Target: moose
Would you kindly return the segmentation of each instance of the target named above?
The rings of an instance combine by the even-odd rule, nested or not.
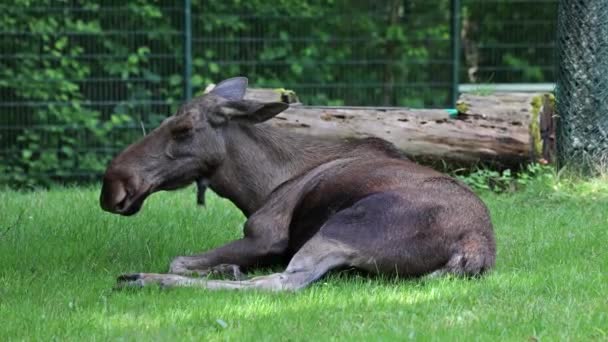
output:
[[[148,196],[156,191],[180,189],[194,183],[206,185],[219,195],[232,201],[247,217],[242,238],[200,254],[176,257],[170,264],[167,274],[135,273],[118,276],[118,287],[137,287],[155,284],[165,287],[198,287],[210,289],[256,289],[276,291],[303,289],[333,269],[354,268],[367,273],[413,277],[448,274],[468,277],[482,274],[494,267],[496,251],[493,229],[488,210],[478,196],[458,181],[444,174],[410,161],[391,144],[377,137],[335,142],[290,134],[265,122],[288,108],[287,104],[279,102],[264,103],[244,98],[249,83],[246,77],[234,77],[219,83],[213,90],[184,104],[174,115],[167,118],[153,131],[128,147],[111,161],[104,175],[100,199],[101,208],[109,212],[127,216],[137,213]],[[247,279],[244,272],[254,267],[278,266],[286,266],[283,272]],[[213,272],[228,275],[222,279],[206,277]]]

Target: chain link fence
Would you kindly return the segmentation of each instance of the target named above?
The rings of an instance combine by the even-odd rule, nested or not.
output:
[[[558,155],[561,165],[569,165],[586,173],[608,170],[608,2],[604,0],[574,0],[563,2],[559,11],[559,56],[560,62],[557,93],[559,119],[558,124]]]
[[[360,1],[330,0],[269,2],[260,0],[242,1],[146,1],[41,0],[41,2],[0,3],[0,183],[19,186],[46,184],[56,181],[96,179],[114,153],[173,113],[189,92],[197,94],[208,84],[235,75],[248,75],[252,86],[294,89],[304,103],[318,105],[405,106],[434,108],[451,107],[458,83],[554,82],[556,0],[442,0],[432,1],[416,0]],[[461,20],[453,24],[454,8],[458,9]]]

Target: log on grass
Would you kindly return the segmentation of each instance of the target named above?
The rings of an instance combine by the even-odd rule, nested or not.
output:
[[[549,94],[527,93],[499,93],[484,95],[466,93],[460,96],[457,106],[457,115],[451,115],[447,110],[435,109],[413,109],[393,107],[340,107],[302,106],[293,90],[249,88],[245,98],[265,102],[277,101],[290,103],[291,107],[269,122],[273,125],[293,132],[324,139],[341,140],[375,136],[388,140],[409,156],[420,160],[437,161],[465,164],[481,162],[510,167],[534,161],[550,162],[555,152],[554,115],[554,97]]]
[[[509,167],[528,162],[538,156],[536,136],[540,136],[538,124],[532,125],[533,120],[538,120],[542,104],[535,108],[539,94],[515,94],[511,93],[485,96],[467,94],[461,97],[458,114],[452,117],[446,110],[369,107],[323,107],[295,105],[268,122],[277,127],[316,138],[339,140],[376,136],[388,140],[408,155],[417,159],[433,161],[440,160],[459,163],[473,163],[480,162],[491,163]]]

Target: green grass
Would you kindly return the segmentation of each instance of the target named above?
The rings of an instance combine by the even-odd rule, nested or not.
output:
[[[448,278],[420,280],[373,279],[346,272],[332,275],[298,293],[214,292],[198,289],[171,289],[147,288],[140,291],[112,292],[115,276],[124,272],[146,271],[165,272],[172,257],[209,249],[239,236],[244,218],[229,202],[210,195],[207,209],[196,208],[194,189],[153,195],[138,216],[126,218],[104,213],[98,208],[98,188],[73,188],[25,193],[0,191],[0,341],[23,340],[314,340],[340,339],[375,340],[608,340],[608,181],[569,182],[535,182],[524,191],[508,194],[482,194],[492,213],[498,244],[498,257],[496,270],[484,278],[471,280]]]

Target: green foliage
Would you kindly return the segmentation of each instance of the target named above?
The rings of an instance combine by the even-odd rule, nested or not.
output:
[[[184,80],[183,29],[183,4],[165,0],[114,0],[34,1],[20,0],[0,3],[0,96],[2,100],[0,118],[0,183],[15,186],[37,186],[74,178],[88,180],[99,175],[110,156],[140,136],[142,130],[154,128],[166,115],[173,113],[183,99]],[[192,0],[193,74],[191,82],[195,94],[211,83],[237,75],[248,75],[253,86],[293,89],[304,103],[322,105],[396,105],[414,107],[443,107],[448,105],[451,73],[449,0],[372,1],[316,0],[243,1],[239,0],[214,1]],[[511,33],[507,18],[549,18],[551,11],[531,12],[524,6],[511,6],[502,2],[493,10],[478,0],[463,1],[464,17],[478,29],[471,33],[475,44],[501,42]],[[546,69],[537,69],[539,53],[535,48],[522,52],[502,53],[501,65],[524,70],[526,81],[547,79]],[[504,76],[483,75],[484,79],[503,82]],[[496,62],[482,59],[485,66]]]
[[[273,88],[284,87],[295,90],[303,101],[310,104],[386,105],[431,106],[446,106],[448,86],[430,87],[431,83],[449,82],[449,20],[448,1],[440,0],[432,4],[421,1],[388,1],[378,5],[371,1],[321,0],[307,2],[288,0],[276,2],[227,0],[211,2],[193,1],[194,27],[203,27],[203,32],[196,35],[204,44],[194,44],[195,74],[200,75],[204,83],[239,73],[249,75],[256,85]],[[433,66],[447,71],[441,75]],[[409,87],[408,81],[417,84]]]
[[[151,125],[157,124],[166,113],[158,114],[141,105],[161,97],[168,103],[178,102],[181,95],[181,80],[160,89],[153,89],[163,79],[150,63],[151,45],[148,40],[136,45],[127,36],[107,33],[114,30],[111,12],[104,12],[95,1],[77,1],[82,10],[52,1],[24,1],[0,5],[0,27],[10,28],[0,41],[3,53],[13,57],[0,59],[0,93],[9,98],[14,105],[0,115],[0,124],[7,129],[0,137],[0,146],[5,147],[0,168],[0,183],[7,183],[16,187],[47,186],[58,180],[95,177],[103,169],[116,146],[123,146],[137,137],[139,121],[144,120]],[[162,16],[159,6],[138,0],[125,7],[131,17],[122,27],[143,30],[171,30],[170,25],[156,22]],[[115,78],[120,81],[109,90],[100,83],[97,89],[93,79]],[[166,45],[162,49],[174,51],[178,47]],[[157,39],[151,32],[146,38]]]
[[[499,193],[504,192],[512,192],[528,185],[533,182],[541,181],[548,182],[554,181],[557,177],[553,166],[537,164],[529,164],[523,169],[515,173],[508,169],[501,171],[494,170],[486,168],[481,168],[465,175],[456,175],[457,178],[476,191],[491,191]]]
[[[556,15],[559,1],[530,1],[508,0],[491,1],[483,0],[463,0],[463,29],[464,65],[475,70],[473,80],[470,73],[465,76],[464,71],[470,71],[463,68],[463,82],[485,82],[502,83],[555,82],[555,48]]]

